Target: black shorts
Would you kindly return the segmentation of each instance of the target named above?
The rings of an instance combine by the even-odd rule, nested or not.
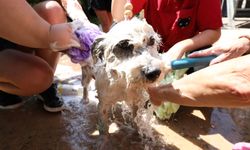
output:
[[[0,51],[4,50],[5,49],[15,49],[19,46],[18,45],[7,40],[0,38]]]
[[[90,4],[92,8],[99,10],[107,10],[105,11],[111,12],[111,4],[112,0],[90,0]]]
[[[29,53],[33,53],[34,49],[34,48],[27,47],[23,46],[17,44],[4,39],[0,38],[0,51],[2,51],[8,49],[17,50]]]

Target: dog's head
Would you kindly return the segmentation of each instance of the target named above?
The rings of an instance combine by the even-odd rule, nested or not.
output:
[[[105,65],[105,71],[110,73],[113,79],[123,78],[127,85],[132,83],[142,83],[144,84],[153,83],[162,79],[164,75],[163,71],[164,69],[164,63],[160,58],[158,52],[159,45],[161,40],[158,34],[153,30],[152,26],[148,24],[145,20],[141,20],[134,18],[129,21],[123,21],[115,25],[108,33],[97,39],[93,46],[93,53],[94,63],[96,64],[100,63]]]

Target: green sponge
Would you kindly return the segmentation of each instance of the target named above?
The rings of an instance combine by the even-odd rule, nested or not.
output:
[[[177,112],[180,106],[181,105],[170,102],[164,102],[164,103],[160,105],[160,106],[156,108],[155,112],[158,119],[163,120],[169,119],[170,118],[172,114]],[[167,75],[166,76],[161,82],[161,84],[166,84],[171,83],[175,80],[177,80],[183,77],[186,72],[189,69],[182,69],[178,70],[175,70],[170,73]]]
[[[159,106],[155,111],[157,118],[159,118],[161,120],[165,120],[170,118],[172,114],[176,113],[180,106],[181,105],[169,102],[165,102]]]

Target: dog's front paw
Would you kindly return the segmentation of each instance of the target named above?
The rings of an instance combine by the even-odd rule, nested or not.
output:
[[[83,104],[88,104],[89,102],[89,98],[82,98],[82,100],[81,100]]]

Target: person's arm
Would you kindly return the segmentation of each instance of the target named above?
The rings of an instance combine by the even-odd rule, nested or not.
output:
[[[50,26],[48,22],[41,18],[25,0],[0,0],[0,17],[1,21],[0,26],[0,37],[4,38],[13,42],[17,43],[21,45],[29,46],[37,48],[48,48],[49,46],[49,30]]]
[[[180,79],[175,81],[171,84],[161,85],[157,87],[152,87],[148,89],[150,96],[151,101],[155,104],[159,104],[164,101],[168,101],[187,106],[224,107],[250,106],[250,68],[249,70],[250,62],[250,55],[246,55],[238,58],[233,59],[214,65],[208,67],[193,73]]]
[[[34,48],[50,48],[54,51],[58,51],[65,50],[71,47],[79,47],[80,45],[78,41],[72,32],[72,23],[67,23],[55,24],[51,25],[45,20],[37,14],[37,12],[24,0],[10,0],[7,2],[3,0],[0,0],[0,17],[1,21],[0,26],[0,37],[21,45]]]
[[[172,60],[178,59],[182,57],[186,52],[189,52],[196,49],[206,46],[211,45],[219,39],[221,34],[221,29],[213,30],[209,29],[203,31],[191,38],[181,41],[177,43],[172,47],[171,47],[167,53],[168,57]]]
[[[218,63],[234,58],[241,56],[244,54],[245,54],[249,53],[250,49],[250,36],[240,36],[240,37],[235,39],[229,40],[230,39],[223,41],[223,39],[220,43],[220,41],[213,45],[212,47],[202,51],[196,52],[193,53],[188,56],[190,57],[202,57],[212,55],[218,55],[217,57],[210,62],[210,65]]]
[[[125,11],[124,7],[127,1],[128,0],[112,0],[111,11],[112,16],[114,21],[117,22],[124,20],[124,11]]]
[[[60,1],[60,2],[68,15],[72,20],[81,20],[83,22],[89,22],[89,21],[80,4],[78,1],[79,0],[57,0]]]

